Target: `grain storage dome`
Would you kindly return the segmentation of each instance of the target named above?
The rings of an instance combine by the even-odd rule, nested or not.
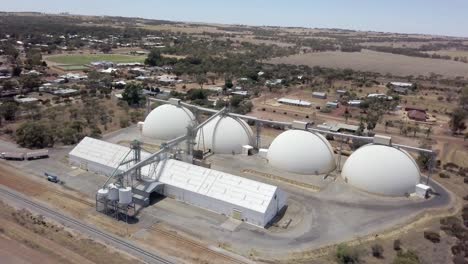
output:
[[[325,174],[334,170],[336,166],[332,147],[326,139],[320,134],[302,130],[288,130],[276,137],[270,146],[267,156],[269,162],[272,166],[282,170],[300,174]]]
[[[200,129],[197,133],[196,140],[196,148],[202,150],[210,150],[214,153],[221,154],[233,154],[231,153],[240,154],[242,151],[242,145],[251,145],[253,142],[253,132],[246,122],[238,118],[227,116],[217,116]]]
[[[170,140],[175,138],[186,134],[188,126],[195,122],[195,118],[191,111],[184,107],[170,104],[164,104],[154,109],[146,118],[143,127],[143,135],[154,139],[165,140]]]
[[[413,193],[415,189],[415,185],[420,182],[420,172],[416,162],[406,151],[389,146],[379,145],[374,145],[370,144],[360,148],[351,155],[344,164],[342,171],[342,177],[350,184],[359,189],[373,193],[390,196],[402,196],[408,193]]]

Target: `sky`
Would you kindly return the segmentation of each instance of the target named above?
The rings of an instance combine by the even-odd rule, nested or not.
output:
[[[0,0],[0,11],[34,11],[50,13],[66,12],[85,15],[106,15],[147,18],[191,22],[200,22],[233,24],[281,26],[294,26],[316,28],[334,28],[405,33],[417,33],[468,37],[468,0],[269,0],[233,0],[229,1],[213,0],[78,0],[71,1],[65,0]]]

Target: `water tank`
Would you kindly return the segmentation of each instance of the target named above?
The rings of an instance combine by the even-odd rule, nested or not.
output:
[[[120,188],[118,191],[119,199],[119,203],[122,204],[129,204],[132,202],[132,198],[133,196],[131,187],[126,187],[124,188]]]
[[[112,201],[116,201],[119,200],[119,191],[117,187],[113,184],[109,184],[108,199]]]
[[[109,191],[108,189],[102,188],[104,189],[99,189],[97,193],[97,198],[100,199],[106,199],[108,197]]]

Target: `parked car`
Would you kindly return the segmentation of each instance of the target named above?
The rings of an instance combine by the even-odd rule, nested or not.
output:
[[[44,174],[47,178],[47,180],[54,183],[58,183],[60,181],[58,177],[58,176],[47,173],[44,173]]]

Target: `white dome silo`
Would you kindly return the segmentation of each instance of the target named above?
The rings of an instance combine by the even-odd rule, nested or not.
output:
[[[192,112],[186,108],[181,106],[177,106],[170,104],[164,104],[152,110],[145,120],[142,131],[143,135],[150,138],[161,140],[170,140],[186,134],[187,132],[187,127],[196,123],[195,118]]]
[[[247,145],[253,145],[253,132],[247,123],[241,119],[228,116],[217,116],[198,131],[196,137],[196,148],[202,150],[210,150],[214,153],[221,154],[233,154],[231,153],[240,154],[242,151],[242,146]]]
[[[388,196],[403,196],[414,192],[416,184],[420,183],[420,173],[418,165],[412,157],[406,151],[392,147],[383,145],[376,145],[370,144],[362,147],[357,150],[348,158],[343,167],[342,172],[342,176],[346,182],[359,189],[372,193]]]
[[[274,139],[268,150],[267,158],[270,164],[274,167],[282,170],[300,174],[326,174],[334,170],[336,167],[334,156],[333,149],[329,142],[321,135],[317,133],[301,130],[289,130],[284,132]]]

